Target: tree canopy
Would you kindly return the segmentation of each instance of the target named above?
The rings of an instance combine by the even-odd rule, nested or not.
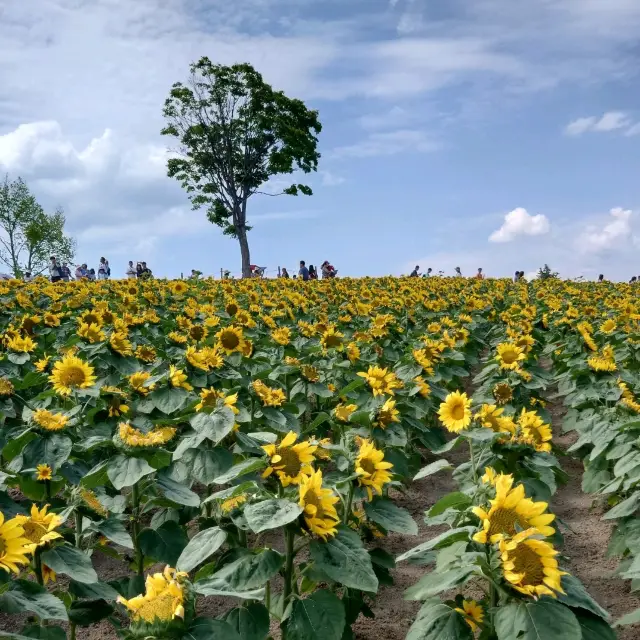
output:
[[[0,186],[0,261],[9,268],[13,276],[22,277],[25,272],[31,272],[35,277],[46,269],[50,255],[55,255],[61,261],[71,261],[75,253],[75,241],[64,234],[65,216],[61,208],[50,214],[45,212],[21,177],[12,182],[7,174]]]
[[[179,139],[178,156],[168,160],[168,175],[179,180],[188,193],[194,209],[206,206],[208,219],[222,228],[224,233],[238,239],[241,251],[243,277],[250,276],[250,255],[247,237],[247,202],[273,176],[292,173],[298,169],[306,173],[316,170],[320,156],[317,150],[317,135],[322,131],[317,111],[309,110],[301,100],[289,98],[283,92],[274,90],[250,64],[227,66],[214,64],[206,57],[191,65],[188,84],[174,83],[163,110],[167,123],[161,134]],[[279,194],[312,195],[311,187],[301,184],[291,184]]]

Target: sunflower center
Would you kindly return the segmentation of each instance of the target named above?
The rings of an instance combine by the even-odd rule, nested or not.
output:
[[[359,460],[360,467],[366,472],[370,475],[374,474],[376,470],[373,461],[367,458]]]
[[[167,620],[171,620],[173,616],[175,597],[168,593],[164,593],[144,603],[135,613],[135,618],[140,618],[148,622],[153,622],[154,619]]]
[[[337,336],[333,335],[328,335],[330,336],[326,336],[324,341],[327,347],[335,347],[340,345],[341,343],[341,338]]]
[[[196,325],[190,329],[190,334],[193,339],[197,340],[201,340],[204,336],[204,330],[202,326]]]
[[[522,529],[527,529],[527,523],[519,515],[515,510],[499,507],[494,513],[490,515],[490,526],[488,534],[490,536],[498,534],[502,534],[513,535],[517,533],[516,528],[516,524]]]
[[[324,511],[320,497],[313,491],[308,491],[305,495],[305,505],[313,505],[316,509],[314,516],[314,518],[323,519],[324,517]]]
[[[85,315],[83,319],[86,324],[99,324],[100,322],[100,318],[96,315],[92,313],[89,313]]]
[[[35,522],[31,521],[27,521],[23,526],[24,530],[24,536],[28,539],[33,543],[39,543],[43,535],[47,534],[47,530],[42,524]]]
[[[453,405],[451,409],[451,415],[454,420],[464,420],[465,410],[463,404],[458,402]]]
[[[512,364],[516,361],[517,357],[517,353],[513,350],[507,350],[502,353],[502,360],[507,364]]]
[[[72,365],[65,369],[61,376],[63,384],[66,386],[79,386],[85,382],[85,374],[84,370],[80,367]]]
[[[233,304],[229,304],[226,308],[226,312],[231,316],[235,316],[238,312],[239,309],[238,309],[237,305]]]
[[[231,350],[237,348],[240,342],[238,337],[233,331],[229,331],[223,333],[221,337],[221,342],[225,349]]]
[[[291,448],[286,448],[278,449],[277,454],[281,456],[281,460],[278,464],[277,469],[290,477],[297,477],[301,471],[302,465],[297,453]]]
[[[523,574],[522,584],[529,585],[538,585],[543,583],[544,577],[544,567],[538,554],[526,544],[520,544],[514,553],[514,573]]]

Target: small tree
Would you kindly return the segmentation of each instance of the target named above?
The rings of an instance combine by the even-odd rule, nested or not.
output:
[[[548,264],[545,263],[544,266],[539,269],[537,274],[537,278],[541,280],[550,279],[557,279],[560,273],[552,271]]]
[[[75,253],[75,241],[64,234],[65,217],[62,210],[58,209],[52,214],[46,214],[21,178],[11,182],[7,174],[4,181],[0,186],[0,262],[4,263],[15,277],[21,277],[27,271],[36,276],[45,270],[50,256],[55,255],[62,261],[71,261]]]
[[[190,66],[191,75],[187,87],[181,83],[174,84],[164,106],[163,113],[168,123],[161,133],[179,139],[179,157],[168,160],[168,175],[179,180],[188,193],[194,209],[206,206],[208,220],[224,229],[223,233],[237,238],[240,245],[243,277],[250,276],[250,255],[247,233],[250,229],[246,222],[247,202],[271,177],[300,170],[306,173],[316,170],[320,155],[317,150],[317,135],[322,130],[317,111],[309,110],[302,101],[290,98],[265,83],[261,75],[249,63],[226,66],[213,64],[206,56]],[[276,195],[312,195],[312,190],[307,185],[293,184]]]

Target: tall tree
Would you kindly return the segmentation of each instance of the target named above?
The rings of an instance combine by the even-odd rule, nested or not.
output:
[[[300,170],[306,173],[316,170],[320,155],[317,150],[317,135],[322,131],[317,111],[307,109],[302,101],[287,97],[283,92],[274,90],[250,64],[227,66],[213,64],[206,56],[190,66],[189,84],[174,83],[163,110],[167,125],[161,133],[179,139],[178,156],[168,160],[168,175],[179,180],[188,193],[194,209],[207,206],[207,219],[223,229],[223,233],[238,239],[241,252],[243,278],[250,275],[250,254],[247,236],[247,202],[271,177]],[[277,195],[312,195],[310,187],[302,184],[292,184]]]
[[[7,266],[15,277],[20,277],[27,271],[36,276],[45,270],[50,256],[54,255],[62,261],[71,261],[75,253],[75,241],[64,234],[65,217],[62,210],[58,209],[52,214],[47,214],[39,204],[22,179],[18,178],[12,182],[7,174],[0,186],[0,261]]]

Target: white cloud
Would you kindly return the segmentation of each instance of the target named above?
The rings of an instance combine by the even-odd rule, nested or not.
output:
[[[327,187],[338,186],[345,183],[345,179],[341,176],[328,171],[319,171],[322,181],[322,185]]]
[[[627,128],[631,125],[631,121],[629,117],[626,113],[618,111],[605,112],[601,117],[592,116],[579,118],[566,125],[565,134],[572,136],[579,136],[588,132],[610,132],[615,130]]]
[[[500,228],[492,233],[489,237],[489,241],[499,243],[509,242],[517,237],[522,235],[533,236],[542,235],[548,233],[550,229],[550,224],[548,218],[543,214],[530,215],[524,208],[516,208],[505,215],[504,222]]]
[[[579,237],[577,241],[576,245],[583,253],[601,253],[613,250],[620,251],[634,241],[632,226],[634,215],[632,211],[619,208],[614,208],[610,210],[611,219],[602,226],[594,225],[589,225]]]
[[[405,129],[389,132],[373,133],[363,140],[355,144],[338,147],[332,151],[332,156],[340,158],[354,157],[359,158],[395,155],[395,154],[416,152],[421,153],[434,151],[439,148],[439,144],[430,139],[425,132],[418,130]]]
[[[631,136],[640,135],[640,122],[639,122],[630,127],[625,133],[626,136]]]

